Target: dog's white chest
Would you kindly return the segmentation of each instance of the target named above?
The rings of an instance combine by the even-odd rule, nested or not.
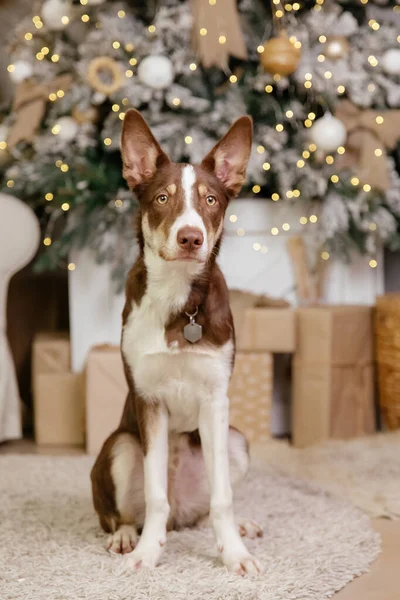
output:
[[[168,426],[171,431],[190,431],[197,428],[200,403],[209,399],[219,390],[226,393],[231,368],[232,346],[231,342],[219,348],[194,345],[183,350],[178,348],[174,343],[167,345],[165,337],[165,327],[162,314],[155,309],[145,297],[139,307],[134,307],[124,328],[122,346],[125,359],[131,370],[136,388],[144,400],[151,401],[157,400],[166,403],[170,417]]]

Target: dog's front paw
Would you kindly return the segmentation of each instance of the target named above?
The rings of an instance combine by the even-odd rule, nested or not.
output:
[[[235,538],[237,539],[231,539],[224,545],[218,545],[219,550],[224,564],[229,571],[242,576],[247,575],[257,575],[261,573],[262,569],[259,561],[248,552],[240,537]]]
[[[236,553],[231,551],[223,552],[222,556],[224,564],[229,571],[241,576],[250,575],[257,575],[262,573],[262,567],[258,560],[254,557],[246,550],[245,552]]]
[[[135,550],[130,554],[127,560],[127,566],[135,570],[139,570],[143,568],[147,568],[151,569],[156,567],[161,556],[162,551],[162,547],[165,543],[165,539],[162,543],[139,543]]]

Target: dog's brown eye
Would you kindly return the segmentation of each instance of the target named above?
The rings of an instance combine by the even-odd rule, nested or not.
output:
[[[162,194],[157,197],[157,202],[162,205],[164,205],[168,202],[168,198],[167,195],[163,194]]]
[[[206,202],[209,206],[213,206],[215,205],[217,200],[216,199],[214,196],[210,195],[206,197]]]

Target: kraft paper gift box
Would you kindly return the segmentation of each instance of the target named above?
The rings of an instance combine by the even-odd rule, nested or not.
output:
[[[236,327],[236,336],[237,348],[241,350],[253,352],[292,353],[295,351],[296,343],[296,315],[294,309],[284,308],[250,308],[245,311],[240,329]]]
[[[98,453],[107,437],[118,427],[121,417],[128,390],[124,372],[119,346],[98,346],[91,349],[88,355],[86,370],[86,449],[89,454],[94,455]]]
[[[298,447],[310,446],[331,438],[345,439],[375,432],[374,378],[373,319],[372,307],[364,306],[321,306],[297,309],[297,346],[293,366],[293,382],[292,433],[294,445]]]
[[[286,301],[265,296],[237,290],[231,290],[229,294],[231,308],[234,320],[236,339],[236,347],[240,350],[255,352],[291,353],[295,351],[296,339],[295,311],[291,309]]]
[[[34,416],[35,439],[38,445],[84,445],[84,395],[82,375],[73,373],[57,373],[55,374],[40,374],[34,375]]]
[[[70,373],[70,345],[67,333],[43,333],[36,337],[33,346],[32,382],[33,392],[35,441],[40,445],[84,445],[84,399],[82,379],[81,374]]]
[[[261,410],[265,410],[265,404],[269,404],[270,409],[269,418],[269,435],[280,436],[289,434],[290,428],[290,414],[291,392],[289,381],[289,375],[291,368],[291,354],[295,351],[296,343],[296,313],[286,301],[265,296],[237,290],[230,290],[230,302],[235,326],[236,340],[236,345],[238,352],[260,353],[273,353],[271,369],[271,391],[264,399],[262,390],[258,393]],[[261,436],[265,442],[265,431]]]
[[[265,352],[236,352],[235,365],[230,384],[228,394],[230,401],[230,423],[244,434],[249,442],[266,442],[271,438],[270,425],[273,385],[273,358],[271,353]]]
[[[41,333],[36,336],[33,344],[32,365],[34,372],[44,374],[65,373],[70,371],[71,361],[71,355],[69,335],[66,333],[47,332]]]

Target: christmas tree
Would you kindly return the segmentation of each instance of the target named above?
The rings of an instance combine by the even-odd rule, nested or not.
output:
[[[45,0],[12,36],[10,78],[17,85],[14,104],[2,117],[0,128],[0,160],[3,192],[13,193],[34,207],[42,219],[44,249],[38,267],[53,268],[67,263],[68,251],[75,245],[93,248],[99,261],[110,260],[120,281],[128,267],[126,249],[133,236],[130,214],[136,210],[135,203],[121,176],[120,141],[121,123],[129,106],[140,109],[172,160],[198,162],[237,117],[247,112],[254,118],[254,146],[244,193],[283,203],[303,202],[305,212],[300,222],[314,231],[319,256],[346,255],[355,247],[371,256],[370,266],[376,266],[375,253],[381,245],[400,248],[400,178],[398,173],[400,126],[400,6],[388,0],[324,0],[293,2],[246,0],[168,0],[157,3],[135,3],[106,0]],[[107,231],[118,232],[111,243]]]

